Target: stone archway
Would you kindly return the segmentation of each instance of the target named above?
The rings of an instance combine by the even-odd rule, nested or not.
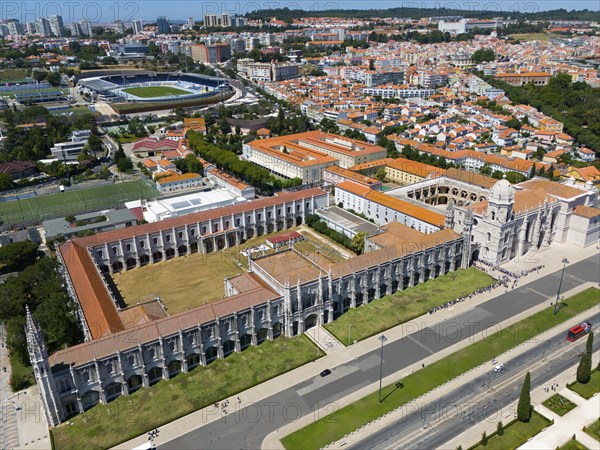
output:
[[[271,233],[275,231],[275,227],[273,223],[271,222],[267,224],[267,233]]]
[[[282,324],[279,322],[277,322],[273,324],[273,338],[276,338],[280,336],[283,330]]]
[[[318,318],[317,314],[310,314],[304,321],[304,329],[305,331],[318,325]]]
[[[252,342],[252,338],[251,334],[245,334],[241,336],[240,337],[240,346],[241,350],[243,350],[250,346]]]
[[[182,368],[182,362],[178,360],[174,360],[169,363],[169,364],[167,368],[167,372],[168,372],[170,378],[175,376],[180,373]]]
[[[162,252],[158,251],[156,253],[155,251],[152,255],[153,262],[156,263],[162,260],[162,256],[163,256]]]
[[[187,356],[186,360],[188,368],[188,370],[190,370],[196,367],[200,364],[200,355],[196,353],[194,353]]]
[[[117,262],[112,263],[113,272],[119,272],[123,270],[123,263],[119,261],[115,261]]]
[[[217,359],[218,355],[218,351],[217,347],[212,346],[214,347],[209,347],[205,352],[206,362],[207,364]]]
[[[126,261],[126,266],[128,270],[134,268],[135,268],[137,263],[135,258],[128,258]]]
[[[172,259],[174,256],[175,258],[175,249],[173,248],[169,248],[165,250],[165,255],[167,259]]]
[[[143,379],[141,375],[132,375],[127,381],[128,389],[130,393],[134,392],[138,389],[143,386]]]
[[[198,243],[196,242],[192,242],[190,245],[190,249],[191,253],[197,253],[198,251]]]
[[[84,411],[94,406],[99,403],[100,396],[99,392],[95,391],[96,390],[92,390],[87,392],[81,397],[82,404]]]
[[[187,246],[185,245],[180,245],[178,248],[178,255],[181,256],[187,254]]]
[[[121,383],[114,382],[105,387],[105,393],[107,402],[112,400],[116,398],[122,394],[122,387]]]
[[[268,329],[266,328],[262,328],[257,331],[257,344],[259,344],[267,340],[268,336]]]
[[[299,217],[296,217],[296,226],[298,226],[302,225],[303,221],[302,217],[301,216],[297,216]]]
[[[159,367],[155,367],[149,370],[148,372],[148,376],[150,385],[152,385],[156,383],[162,379],[163,370]]]
[[[232,340],[228,340],[223,343],[223,352],[224,356],[228,356],[229,355],[235,351],[235,341]]]
[[[146,254],[139,256],[140,266],[144,266],[150,263],[150,259],[149,255]]]
[[[370,288],[367,293],[367,301],[369,302],[375,299],[375,295],[376,291],[375,288]]]
[[[106,265],[104,264],[99,266],[100,272],[103,274],[109,274],[110,272],[109,267]]]
[[[212,239],[205,239],[204,242],[205,253],[212,253],[214,250],[214,244]]]

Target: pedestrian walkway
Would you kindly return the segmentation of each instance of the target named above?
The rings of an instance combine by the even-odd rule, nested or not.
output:
[[[320,348],[327,354],[330,354],[334,352],[343,350],[345,347],[330,333],[322,326],[315,326],[305,332],[306,335]]]
[[[554,419],[554,424],[543,431],[519,448],[529,450],[545,450],[551,448],[555,448],[564,444],[575,434],[578,441],[589,449],[594,450],[600,449],[600,443],[582,430],[584,426],[588,426],[600,418],[600,399],[598,394],[587,400],[565,387],[559,388],[558,393],[578,406],[561,417],[542,405],[541,403],[555,394],[554,390],[546,393],[543,388],[536,390],[531,399],[537,403],[536,410],[549,419]],[[571,379],[566,382],[572,382],[576,376],[574,368],[566,372]],[[595,360],[597,361],[600,354],[597,354]]]
[[[545,391],[544,386],[531,390],[531,401],[537,411],[545,417],[556,422],[550,426],[526,443],[522,445],[519,449],[540,449],[545,450],[557,448],[565,443],[575,434],[578,440],[588,448],[592,450],[600,450],[600,443],[590,446],[590,442],[583,436],[582,428],[597,420],[600,415],[600,403],[597,396],[589,400],[585,400],[566,388],[566,384],[574,381],[576,377],[576,365],[564,372],[552,382],[559,387],[554,392],[548,385],[549,392]],[[496,431],[498,416],[493,416],[482,421],[451,440],[445,443],[444,448],[456,448],[460,446],[467,448],[480,441],[484,431],[489,436]],[[541,404],[557,392],[580,406],[561,417]],[[516,411],[518,401],[504,408],[507,411]],[[514,419],[512,414],[502,420],[505,424]],[[597,361],[600,354],[598,352],[592,357]]]
[[[506,362],[534,347],[540,342],[548,339],[564,332],[565,328],[578,323],[589,316],[589,312],[585,311],[561,325],[543,333],[538,337],[516,347],[501,355],[495,357],[492,364],[483,364],[448,382],[436,388],[414,401],[420,404],[427,405],[467,383],[493,370],[493,365]],[[405,413],[412,413],[414,409],[401,407],[396,410],[360,429],[331,444],[327,448],[334,449],[342,447],[355,445],[366,437],[403,419]],[[466,340],[426,359],[422,360],[427,365],[470,345],[480,340],[481,336],[471,340]],[[479,426],[490,425],[486,423],[474,426],[476,437],[468,435],[471,429],[462,434],[467,434],[466,440],[443,447],[445,448],[455,448],[461,445],[466,448],[480,439],[483,431],[478,429]],[[346,403],[346,398],[336,402],[338,407],[341,408],[378,390],[378,383],[374,383],[361,390],[359,397]],[[420,368],[420,362],[410,367],[403,373],[390,375],[384,379],[383,384],[388,385]],[[281,430],[277,437],[279,439],[307,425],[313,420],[309,417],[307,423],[301,425],[297,423],[291,424]],[[592,283],[587,283],[566,293],[569,297],[590,287]],[[267,439],[263,444],[263,449],[273,449],[273,439],[269,439],[269,445],[266,445]],[[493,429],[485,430],[489,434],[495,430],[496,421],[492,421]],[[498,325],[498,329],[505,329],[509,323],[502,323]],[[532,315],[536,308],[532,308],[525,317]],[[511,417],[506,418],[505,423],[513,419],[511,412]],[[427,424],[428,428],[436,424]],[[516,322],[512,319],[505,322]],[[513,410],[506,407],[507,412]],[[280,443],[278,449],[283,449]]]
[[[17,425],[16,409],[13,401],[9,382],[11,374],[9,357],[5,342],[4,326],[0,324],[0,365],[3,369],[0,373],[0,449],[11,449],[19,446],[19,435]]]
[[[381,344],[377,335],[331,353],[312,363],[305,365],[258,385],[239,394],[242,400],[241,407],[260,401],[293,385],[316,376],[322,371],[346,364],[363,355],[379,349]],[[417,330],[432,326],[464,312],[503,293],[505,288],[499,287],[490,291],[481,293],[466,301],[458,303],[440,313],[426,314],[409,322],[395,327],[385,332],[388,342],[404,339]],[[221,419],[221,414],[211,405],[161,427],[161,434],[155,441],[159,446],[209,423]],[[467,340],[441,352],[435,354],[406,369],[403,373],[396,373],[383,380],[390,384],[405,375],[421,368],[421,364],[430,364],[481,338],[486,336],[482,333],[471,340]],[[263,443],[263,448],[271,450],[282,448],[279,439],[297,429],[307,425],[315,418],[314,414],[310,414],[293,423],[295,429],[281,429],[267,437]],[[597,254],[596,248],[578,249],[564,248],[571,264]],[[560,259],[557,265],[550,261],[545,261],[545,268],[538,273],[534,272],[521,279],[521,286],[561,268]],[[547,307],[545,302],[531,309],[515,316],[499,326],[505,327]],[[148,439],[145,434],[113,447],[117,449],[130,449],[147,443]],[[368,394],[366,387],[336,401],[339,406],[343,406],[359,399]],[[330,409],[314,413],[324,416],[330,413]],[[583,290],[592,284],[578,287],[573,293]],[[570,291],[564,295],[573,295]]]

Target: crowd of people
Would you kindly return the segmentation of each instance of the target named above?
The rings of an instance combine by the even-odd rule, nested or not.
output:
[[[489,292],[498,287],[504,287],[508,291],[510,285],[511,290],[517,287],[519,278],[523,277],[533,272],[538,272],[545,267],[543,264],[524,270],[517,272],[510,271],[501,267],[482,261],[478,261],[473,264],[473,266],[493,276],[497,277],[497,281],[493,284],[487,287],[479,289],[470,294],[450,301],[442,305],[431,308],[428,312],[432,314],[440,310],[446,309],[456,304],[472,298],[479,294]],[[498,272],[503,275],[498,278],[495,272]]]
[[[513,278],[515,280],[528,275],[533,272],[538,272],[546,266],[544,265],[539,265],[525,270],[517,271],[511,271],[496,265],[483,261],[476,261],[473,265],[480,270],[481,270],[492,275],[494,271],[502,274],[507,277]]]
[[[489,286],[479,289],[467,295],[450,301],[442,305],[431,308],[428,312],[432,314],[437,311],[441,310],[446,309],[451,306],[464,301],[472,298],[482,293],[486,293],[491,291],[495,288],[503,284],[500,280],[493,284]]]

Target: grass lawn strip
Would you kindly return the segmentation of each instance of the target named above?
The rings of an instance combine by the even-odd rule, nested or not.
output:
[[[136,96],[140,98],[150,98],[168,96],[174,95],[176,96],[185,95],[189,95],[191,92],[168,86],[147,86],[149,87],[145,87],[127,88],[122,90],[128,94]]]
[[[599,419],[591,425],[587,427],[586,426],[585,432],[597,441],[600,441],[600,419]]]
[[[187,373],[182,373],[167,381],[162,381],[150,388],[142,388],[128,396],[122,396],[104,406],[100,404],[61,425],[50,430],[56,448],[61,450],[104,449],[112,447],[216,402],[229,397],[321,357],[323,353],[304,335],[294,338],[279,337],[273,341],[268,341],[239,353],[234,353],[222,360],[217,360],[207,366],[201,366]]]
[[[349,345],[355,340],[360,341],[420,316],[424,314],[433,307],[442,305],[454,299],[468,295],[479,289],[492,285],[496,281],[489,275],[472,267],[468,269],[461,269],[438,278],[433,279],[403,291],[399,291],[390,296],[386,296],[361,307],[349,310],[333,322],[324,327],[345,345]]]
[[[11,367],[11,375],[19,378],[23,378],[28,380],[30,385],[36,384],[35,379],[33,373],[33,366],[26,366],[21,363],[16,355],[11,352],[9,355]],[[10,388],[15,392],[14,389]]]
[[[569,440],[568,442],[558,448],[558,450],[587,450],[589,449],[579,442],[575,440]]]
[[[505,426],[503,435],[499,435],[492,433],[488,438],[488,444],[484,446],[478,443],[468,449],[470,450],[479,449],[502,450],[515,449],[522,445],[545,428],[549,426],[552,422],[535,411],[533,411],[530,421],[526,423],[516,420],[512,421],[509,425]]]
[[[557,393],[542,403],[544,406],[560,416],[564,415],[576,407],[577,405],[566,398]]]
[[[575,381],[575,382],[567,385],[567,387],[578,394],[585,399],[589,399],[595,395],[595,394],[600,392],[600,373],[597,369],[592,371],[590,379],[587,384],[582,384]]]
[[[143,197],[147,199],[156,197],[159,193],[142,181],[130,181],[130,182],[111,184],[103,186],[76,190],[67,190],[66,192],[0,203],[0,219],[7,224],[19,223],[25,221],[46,219],[52,217],[59,217],[92,209],[107,207],[115,207],[119,203],[126,201],[135,200]]]
[[[548,308],[493,334],[488,335],[483,339],[401,379],[405,387],[401,389],[395,389],[395,382],[383,388],[382,395],[386,400],[379,404],[377,391],[283,438],[282,442],[286,449],[318,449],[342,438],[349,433],[412,401],[443,384],[490,360],[491,355],[499,355],[538,335],[599,304],[598,295],[600,291],[595,288],[590,288],[569,298],[568,306],[563,308],[557,316]]]

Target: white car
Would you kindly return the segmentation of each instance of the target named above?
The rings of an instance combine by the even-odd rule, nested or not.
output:
[[[505,368],[506,367],[502,364],[499,364],[494,367],[494,372],[500,372],[504,370]]]

